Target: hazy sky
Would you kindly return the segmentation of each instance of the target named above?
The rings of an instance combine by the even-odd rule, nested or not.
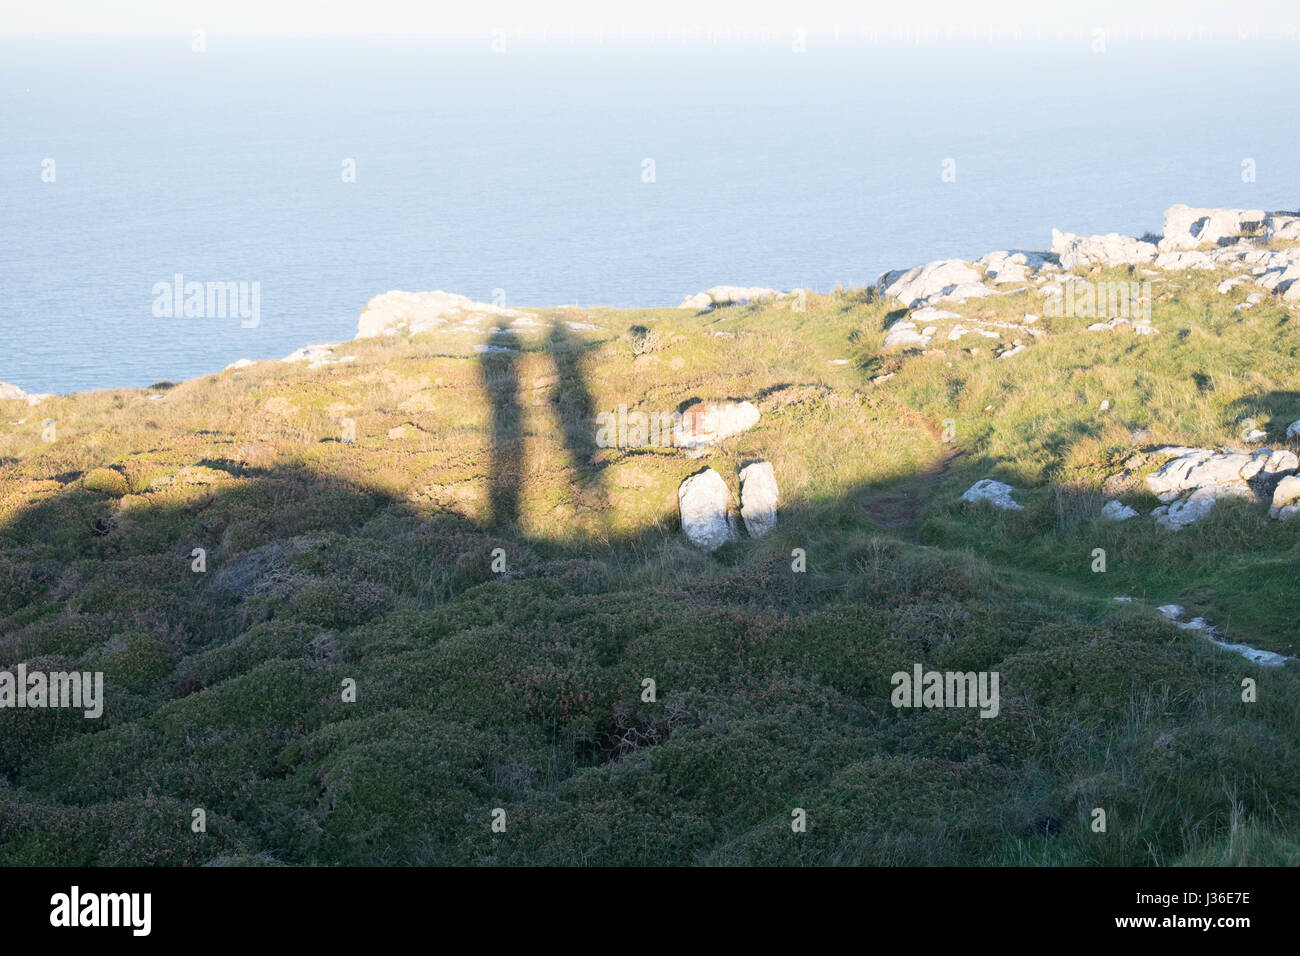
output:
[[[802,27],[811,33],[879,31],[921,28],[936,31],[1085,31],[1103,27],[1112,31],[1232,34],[1293,35],[1300,18],[1297,0],[1109,0],[1062,3],[1049,0],[1010,0],[976,5],[966,0],[897,0],[890,3],[835,0],[650,0],[624,4],[611,0],[258,0],[45,0],[39,3],[9,3],[0,24],[0,35],[181,36],[201,28],[211,36],[488,35],[494,30],[591,34],[596,28],[608,35],[673,30],[785,32]]]

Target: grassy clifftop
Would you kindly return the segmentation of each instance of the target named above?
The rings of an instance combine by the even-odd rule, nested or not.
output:
[[[971,337],[905,353],[882,349],[893,307],[866,290],[712,310],[536,309],[537,329],[488,340],[456,331],[348,344],[355,361],[318,367],[267,362],[172,386],[0,404],[0,668],[104,671],[107,703],[99,721],[68,711],[0,710],[0,863],[1300,863],[1300,681],[1295,664],[1264,669],[1160,618],[1154,607],[1174,601],[1214,623],[1227,639],[1294,656],[1300,521],[1278,522],[1250,501],[1222,501],[1207,520],[1171,533],[1146,517],[1158,502],[1136,485],[1120,496],[1143,515],[1118,524],[1099,518],[1106,482],[1137,454],[1162,445],[1233,445],[1250,418],[1278,449],[1300,411],[1300,323],[1275,300],[1241,311],[1213,273],[1171,274],[1154,286],[1153,336],[1085,331],[1094,318],[1040,318],[1025,350],[1001,359]],[[677,485],[708,464],[735,490],[738,469],[760,458],[773,463],[783,502],[776,531],[704,554],[687,545],[677,524]],[[698,459],[665,447],[600,448],[594,416],[619,407],[669,413],[694,398],[753,400],[761,422]],[[924,669],[1000,672],[1001,713],[893,708],[890,674]],[[959,307],[961,314],[1014,325],[1044,309],[1035,289]],[[985,476],[1013,484],[1023,512],[961,502],[961,493]],[[1136,281],[1130,270],[1106,270],[1090,280]],[[1242,703],[1242,678],[1258,681],[1258,701]],[[807,811],[807,832],[791,832],[793,809]],[[194,809],[206,811],[206,833],[191,831]],[[1096,807],[1106,810],[1106,832],[1090,827]]]

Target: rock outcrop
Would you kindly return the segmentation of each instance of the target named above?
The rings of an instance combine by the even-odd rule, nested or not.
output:
[[[1263,235],[1265,231],[1265,220],[1270,218],[1264,211],[1215,208],[1195,208],[1176,203],[1165,211],[1163,225],[1163,234],[1158,247],[1163,252],[1174,250],[1191,250],[1207,244],[1220,244],[1223,239],[1235,239],[1245,235]]]
[[[538,324],[530,313],[471,300],[466,296],[439,291],[413,293],[401,291],[391,291],[374,297],[362,311],[358,324],[357,339],[404,334],[411,335],[436,330],[482,332],[484,319],[507,320],[515,327],[531,327]]]
[[[883,296],[896,298],[909,308],[945,300],[959,300],[990,295],[992,291],[983,283],[981,274],[971,264],[959,259],[949,259],[932,262],[904,271],[893,271],[883,274],[877,282]]]
[[[1264,448],[1248,453],[1176,446],[1158,449],[1155,455],[1174,457],[1146,478],[1147,487],[1163,504],[1151,513],[1158,523],[1172,531],[1208,517],[1218,500],[1232,497],[1271,502],[1282,479],[1300,469],[1300,461],[1294,452]]]
[[[1031,280],[1032,273],[1045,269],[1054,269],[1059,268],[1050,261],[1045,253],[1025,251],[1010,251],[1002,250],[989,253],[977,260],[975,266],[984,268],[984,280],[995,284],[1014,283],[1022,284]]]
[[[1233,269],[1249,273],[1221,283],[1218,291],[1225,294],[1250,281],[1289,304],[1300,304],[1300,247],[1269,249],[1266,242],[1300,242],[1300,215],[1253,210],[1197,209],[1177,204],[1166,211],[1164,218],[1165,235],[1157,241],[1118,234],[1082,236],[1053,229],[1051,252],[993,251],[972,262],[959,259],[936,260],[910,269],[889,271],[880,276],[876,286],[883,297],[896,299],[909,309],[930,309],[943,302],[957,303],[1021,290],[1002,286],[1041,283],[1044,296],[1062,294],[1061,271],[1087,267],[1146,266],[1141,274],[1153,276],[1162,271]],[[928,348],[932,332],[926,330],[927,319],[915,313],[889,326],[885,345],[889,348]],[[1144,334],[1157,331],[1145,322],[1130,322],[1122,328]],[[1263,294],[1255,292],[1235,308],[1249,309],[1263,300]],[[1121,326],[1100,322],[1093,329],[1117,329]]]

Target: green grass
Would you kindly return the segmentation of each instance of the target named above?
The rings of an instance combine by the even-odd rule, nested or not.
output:
[[[1215,275],[1187,273],[1155,285],[1154,337],[1084,332],[1089,320],[1043,317],[1044,335],[1007,361],[959,347],[889,356],[879,351],[892,307],[861,289],[789,303],[714,310],[539,310],[543,332],[518,337],[519,355],[477,355],[467,334],[354,343],[357,363],[313,370],[269,362],[157,390],[127,390],[51,398],[36,411],[0,402],[0,450],[0,666],[104,671],[106,712],[97,722],[61,711],[0,710],[0,864],[170,864],[1295,864],[1300,814],[1300,697],[1296,666],[1264,670],[1158,618],[1156,604],[1180,602],[1240,642],[1293,655],[1300,524],[1269,521],[1260,507],[1232,502],[1183,532],[1164,532],[1144,516],[1116,526],[1097,518],[1105,482],[1135,452],[1162,444],[1230,444],[1250,417],[1281,447],[1286,424],[1300,417],[1300,331],[1291,313],[1271,302],[1236,312],[1248,289],[1218,296]],[[706,464],[735,487],[740,466],[772,460],[782,493],[781,524],[771,535],[700,555],[677,528],[676,486]],[[753,399],[764,414],[759,425],[695,461],[669,449],[595,448],[593,414],[619,406],[670,412],[693,398]],[[929,669],[999,671],[1002,714],[892,708],[889,675],[919,662]],[[973,481],[990,476],[1013,483],[1026,510],[1008,514],[959,501]],[[1033,289],[954,309],[1000,322],[1045,312]],[[1156,501],[1137,491],[1120,497],[1147,513]],[[1258,681],[1258,702],[1242,703],[1242,678]],[[207,833],[190,832],[193,809],[207,811]],[[794,808],[808,812],[807,833],[790,831]],[[1089,829],[1093,809],[1106,809],[1107,832]],[[1127,282],[1139,276],[1116,269],[1088,276]],[[1107,550],[1106,573],[1091,571],[1093,549]],[[493,809],[506,810],[507,832],[491,832]],[[807,572],[791,571],[792,550],[806,552]],[[206,572],[191,571],[195,548],[206,551]],[[642,701],[643,679],[655,680],[657,701]],[[595,324],[603,331],[571,332],[564,320]]]

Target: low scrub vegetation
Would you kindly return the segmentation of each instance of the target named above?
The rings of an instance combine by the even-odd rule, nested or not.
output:
[[[313,369],[270,361],[161,389],[89,393],[0,406],[0,668],[104,673],[104,713],[0,708],[0,864],[1297,864],[1300,858],[1300,686],[1295,663],[1265,669],[1161,618],[1155,606],[1176,602],[1217,625],[1226,639],[1294,656],[1300,521],[1277,522],[1251,502],[1223,502],[1206,521],[1170,533],[1146,517],[1157,501],[1139,490],[1125,496],[1143,515],[1118,524],[1100,519],[1106,481],[1133,455],[1161,444],[1232,445],[1248,418],[1279,448],[1300,410],[1300,323],[1271,300],[1245,311],[1202,273],[1168,276],[1150,310],[1158,336],[1086,331],[1087,319],[1042,318],[1043,335],[1006,360],[958,346],[882,355],[890,305],[860,290],[696,313],[691,310],[538,310],[542,329],[485,352],[457,333],[354,342],[355,363]],[[772,461],[783,501],[776,530],[705,554],[688,546],[677,525],[677,485],[705,464],[729,479],[756,459]],[[594,415],[620,406],[671,413],[695,398],[753,400],[762,421],[695,459],[672,447],[598,447]],[[1002,706],[993,720],[963,708],[901,709],[891,705],[891,674],[924,670],[999,672]],[[970,316],[1017,322],[1043,305],[1034,289],[972,303]],[[1014,485],[1023,512],[964,502],[961,493],[986,476]]]

